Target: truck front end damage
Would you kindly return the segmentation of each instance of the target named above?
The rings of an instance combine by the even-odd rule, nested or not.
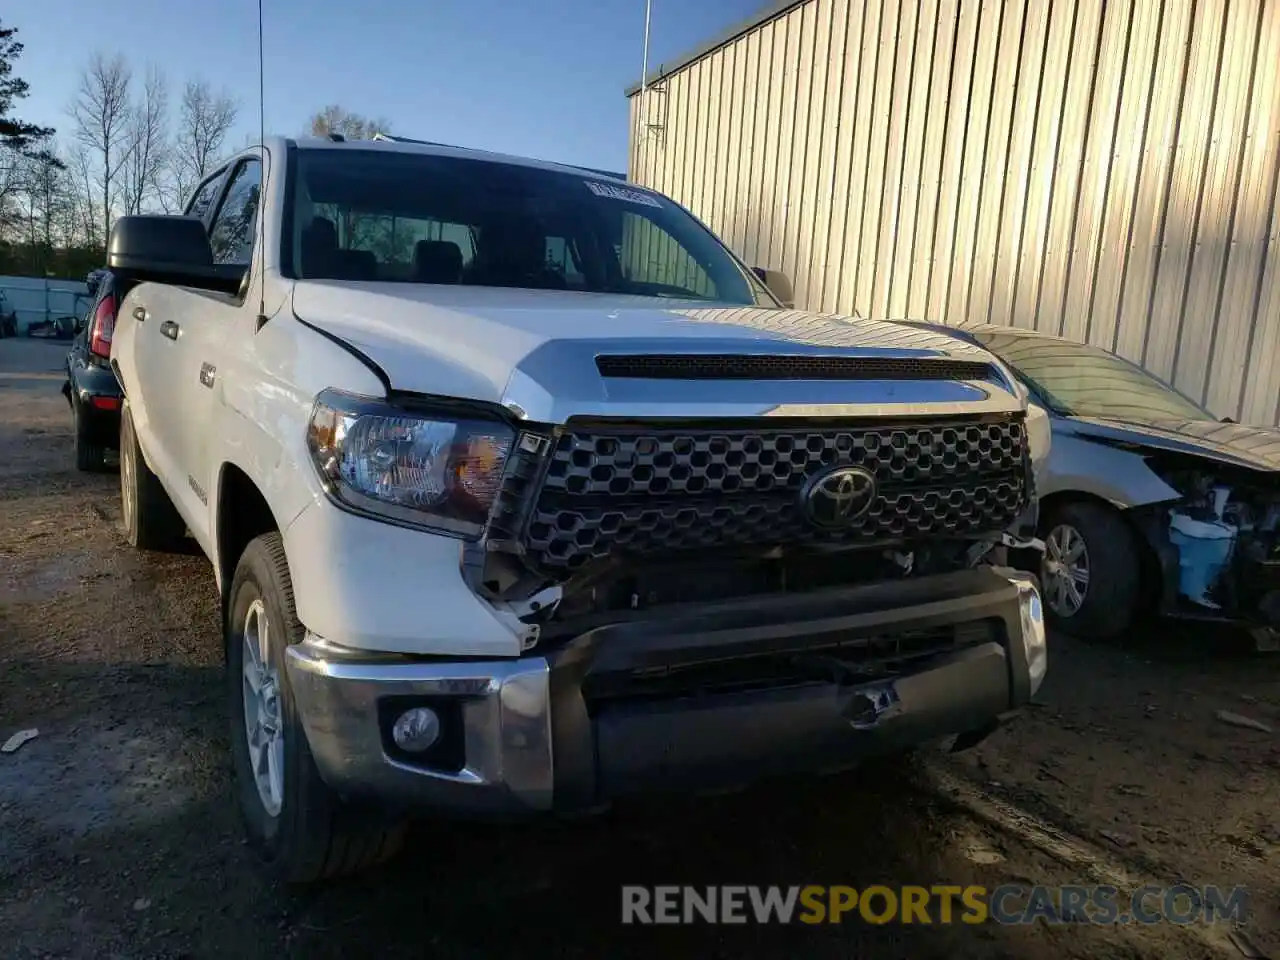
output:
[[[507,453],[480,537],[460,544],[460,579],[518,631],[522,653],[514,659],[458,661],[429,654],[370,657],[332,637],[314,637],[290,650],[290,674],[319,770],[338,792],[464,812],[592,809],[635,792],[732,788],[771,775],[830,771],[937,739],[961,748],[981,740],[1034,695],[1045,674],[1048,652],[1036,579],[1002,566],[1005,550],[1035,547],[1035,472],[1023,398],[1005,370],[981,350],[960,360],[934,349],[856,350],[777,343],[703,343],[696,352],[614,343],[552,343],[520,365],[505,401],[508,433],[494,440]]]

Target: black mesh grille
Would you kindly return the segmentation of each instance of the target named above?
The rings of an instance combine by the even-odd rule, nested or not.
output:
[[[734,355],[705,354],[701,355],[601,355],[596,360],[598,370],[604,377],[689,380],[791,380],[796,379],[819,380],[983,380],[995,376],[992,367],[985,362],[942,359],[824,356]]]
[[[947,420],[913,424],[755,430],[731,429],[572,429],[555,439],[536,498],[529,463],[521,461],[511,469],[491,525],[491,536],[520,539],[528,564],[544,571],[573,570],[593,558],[615,553],[647,554],[732,545],[808,542],[850,543],[928,536],[963,536],[1005,529],[1024,511],[1032,496],[1023,421],[1012,417],[978,422]],[[805,517],[801,496],[810,480],[831,466],[856,464],[876,476],[877,490],[867,511],[849,526],[836,530],[817,528]]]

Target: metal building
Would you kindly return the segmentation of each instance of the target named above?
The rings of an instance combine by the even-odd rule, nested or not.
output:
[[[1259,424],[1280,424],[1280,210],[1276,202],[1280,155],[1280,0],[791,0],[774,6],[628,90],[631,114],[630,176],[685,203],[751,264],[784,270],[794,280],[797,307],[870,316],[1033,327],[1109,347],[1171,381],[1219,415]]]

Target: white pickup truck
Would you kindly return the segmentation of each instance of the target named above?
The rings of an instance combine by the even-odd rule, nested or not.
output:
[[[1036,581],[1003,565],[1005,548],[1034,548],[1034,469],[1048,451],[1047,423],[1028,417],[1026,395],[1000,361],[970,343],[901,325],[790,310],[784,277],[746,267],[688,211],[666,197],[598,172],[436,145],[273,139],[238,156],[200,185],[184,216],[122,217],[112,234],[107,264],[125,288],[110,358],[125,395],[121,431],[122,515],[131,545],[161,550],[189,533],[211,560],[222,598],[236,790],[251,838],[286,877],[302,883],[351,871],[389,855],[412,814],[502,815],[591,810],[645,791],[723,789],[770,776],[826,772],[939,740],[955,750],[976,743],[1033,696],[1046,672],[1046,642]]]

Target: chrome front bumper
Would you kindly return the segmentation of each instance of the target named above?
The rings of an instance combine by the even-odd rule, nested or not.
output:
[[[639,634],[630,626],[597,630],[552,653],[502,661],[461,662],[355,659],[355,653],[312,636],[287,651],[289,681],[318,769],[327,783],[343,796],[370,798],[406,808],[482,815],[593,808],[630,792],[739,785],[766,774],[826,770],[952,734],[986,734],[1006,714],[1028,701],[1042,682],[1048,655],[1040,597],[1033,578],[967,570],[964,575],[990,589],[974,598],[958,579],[935,601],[919,599],[901,610],[866,603],[844,618],[852,630],[883,629],[886,621],[906,627],[982,618],[1001,622],[1002,639],[944,654],[893,680],[855,685],[829,683],[664,701],[601,711],[590,706],[586,692],[593,670],[629,670],[679,658],[692,646],[702,651],[746,637],[740,628],[671,635],[653,624]],[[458,763],[432,766],[402,754],[390,740],[389,727],[400,710],[421,703],[442,710],[456,734]]]
[[[549,809],[552,801],[553,771],[548,662],[541,656],[504,661],[458,662],[368,663],[336,657],[333,647],[311,636],[287,650],[289,679],[316,763],[324,779],[339,792],[479,812],[512,808]],[[398,759],[388,747],[378,705],[400,698],[437,703],[450,700],[459,704],[466,764],[459,771],[433,770]]]

